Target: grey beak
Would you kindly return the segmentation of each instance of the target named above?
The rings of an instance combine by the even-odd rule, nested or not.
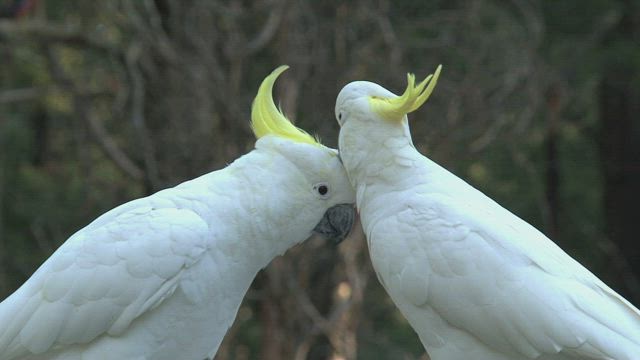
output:
[[[354,224],[356,216],[356,208],[351,204],[339,204],[328,209],[321,220],[316,226],[313,231],[328,240],[336,244],[338,244],[348,236]]]

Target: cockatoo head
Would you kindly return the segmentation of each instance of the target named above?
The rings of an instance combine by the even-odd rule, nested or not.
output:
[[[365,175],[374,169],[370,166],[373,160],[379,164],[384,164],[383,156],[394,156],[388,151],[389,147],[399,149],[405,146],[413,146],[408,125],[407,114],[416,110],[428,99],[436,84],[442,66],[438,66],[434,74],[429,76],[416,86],[414,74],[407,74],[408,84],[403,94],[398,96],[379,85],[368,81],[357,81],[347,84],[340,92],[336,100],[335,113],[336,118],[341,127],[339,142],[340,152],[346,169],[355,187],[357,177]]]
[[[366,81],[357,81],[349,83],[342,89],[337,97],[335,111],[336,118],[341,127],[352,119],[367,122],[386,122],[392,124],[402,124],[407,114],[416,110],[426,102],[435,87],[442,67],[438,66],[434,74],[430,75],[417,85],[415,85],[415,76],[407,73],[407,87],[403,94],[398,96],[378,84]]]
[[[301,232],[301,236],[297,236],[297,242],[304,240],[313,232],[321,235],[327,239],[337,243],[344,239],[349,233],[355,221],[355,193],[349,182],[337,150],[326,147],[308,133],[292,124],[275,105],[272,96],[273,85],[278,76],[289,67],[281,65],[267,77],[261,85],[252,107],[252,128],[257,139],[256,149],[267,151],[273,156],[275,162],[281,161],[280,173],[273,175],[277,187],[286,195],[281,202],[272,204],[274,208],[280,208],[280,219],[276,220],[280,228],[292,232]],[[297,234],[287,234],[288,237],[296,237]]]

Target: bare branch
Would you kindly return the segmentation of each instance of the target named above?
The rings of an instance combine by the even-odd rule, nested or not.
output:
[[[75,95],[74,100],[80,116],[85,118],[89,126],[90,131],[107,156],[110,157],[119,168],[130,177],[136,180],[141,180],[143,177],[143,172],[119,147],[104,127],[102,123],[91,110],[84,97]]]
[[[33,87],[29,88],[15,89],[6,90],[0,93],[0,104],[6,103],[10,103],[26,101],[32,100],[38,98],[42,96],[46,93],[47,89],[43,87]]]
[[[142,151],[147,178],[150,186],[154,189],[159,188],[160,184],[158,173],[157,163],[154,154],[153,144],[149,139],[149,134],[145,119],[144,108],[144,96],[145,90],[143,77],[137,65],[141,51],[141,47],[134,43],[127,51],[125,59],[127,72],[130,79],[131,87],[131,120],[136,130]]]
[[[390,5],[388,1],[384,1],[383,6],[385,10],[384,13],[378,13],[374,15],[375,20],[379,28],[385,43],[389,47],[390,51],[390,55],[392,63],[396,64],[400,63],[403,55],[402,54],[401,42],[399,41],[393,26],[387,14]]]
[[[119,147],[109,134],[95,114],[91,109],[88,97],[80,91],[71,78],[67,76],[54,52],[48,46],[45,50],[53,78],[67,90],[73,97],[74,106],[79,117],[87,122],[90,132],[108,157],[126,174],[135,180],[141,180],[143,177],[143,172]]]
[[[267,20],[262,28],[253,39],[249,41],[246,47],[244,55],[251,55],[263,49],[273,38],[282,21],[286,6],[287,1],[280,1],[271,11]]]
[[[55,86],[42,86],[38,87],[15,89],[11,89],[0,92],[0,104],[7,104],[17,102],[29,101],[36,100],[47,95],[48,92],[57,90]],[[114,95],[109,89],[88,89],[81,87],[77,87],[78,92],[83,94],[86,98],[91,99],[97,97]]]
[[[18,22],[7,20],[0,20],[0,37],[10,41],[19,40],[34,40],[43,44],[60,43],[73,47],[86,48],[87,47],[112,54],[116,54],[120,52],[116,46],[105,41],[91,36],[77,27],[64,26],[56,24],[38,21],[22,21]]]

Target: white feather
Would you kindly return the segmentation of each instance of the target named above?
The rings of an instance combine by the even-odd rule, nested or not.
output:
[[[257,272],[285,250],[309,237],[328,209],[334,205],[353,202],[355,197],[335,151],[319,145],[300,144],[267,135],[257,142],[257,149],[242,157],[226,168],[154,194],[122,205],[104,214],[69,238],[33,275],[24,285],[0,304],[0,360],[70,360],[79,359],[201,360],[214,354],[234,319],[243,297]],[[319,181],[331,184],[331,195],[321,199],[311,190]]]
[[[640,358],[640,312],[557,246],[543,234],[462,180],[420,154],[412,144],[406,117],[401,121],[384,119],[371,111],[369,96],[387,98],[396,96],[377,85],[366,82],[353,82],[341,91],[336,104],[336,114],[341,114],[340,151],[347,173],[358,194],[357,201],[363,227],[368,241],[371,259],[379,279],[395,303],[415,330],[433,360],[519,360],[606,359],[631,360]]]

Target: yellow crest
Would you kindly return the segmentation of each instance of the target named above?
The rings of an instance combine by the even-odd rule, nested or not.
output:
[[[402,95],[398,97],[392,98],[370,97],[370,103],[373,111],[377,113],[386,119],[399,121],[407,114],[416,110],[426,102],[436,85],[443,65],[439,65],[434,74],[429,75],[419,84],[415,87],[415,75],[410,73],[407,76],[408,86]]]
[[[282,65],[276,69],[268,76],[264,79],[252,104],[251,121],[251,127],[257,139],[270,134],[278,136],[298,142],[320,145],[319,142],[306,132],[293,125],[275,105],[272,96],[273,86],[278,76],[289,68],[287,65]]]

